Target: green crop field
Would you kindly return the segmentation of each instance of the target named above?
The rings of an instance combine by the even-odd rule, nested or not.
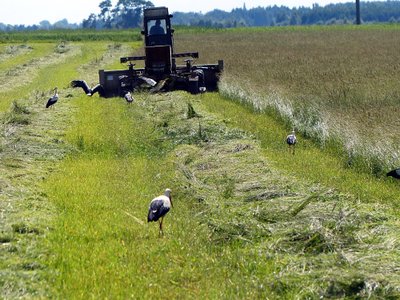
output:
[[[179,28],[175,36],[176,51],[200,51],[200,63],[213,63],[224,58],[225,68],[219,92],[193,95],[180,91],[160,94],[136,93],[132,105],[119,98],[89,97],[68,85],[72,79],[84,79],[91,85],[97,83],[98,69],[120,69],[119,57],[144,53],[136,31],[65,31],[30,33],[0,34],[0,271],[0,299],[294,299],[343,298],[395,299],[400,297],[399,182],[385,176],[385,171],[400,166],[398,138],[400,99],[400,26],[299,27],[222,30]],[[159,237],[157,224],[146,222],[149,201],[167,188],[172,188],[174,206],[164,220],[164,236]],[[287,148],[285,137],[295,127],[299,140],[294,156]],[[57,85],[61,99],[48,110],[44,106]]]

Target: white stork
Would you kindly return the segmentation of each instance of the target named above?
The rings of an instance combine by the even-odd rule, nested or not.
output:
[[[295,130],[293,128],[293,131],[288,135],[286,139],[286,143],[288,144],[290,150],[291,147],[292,149],[292,153],[294,156],[295,152],[295,146],[297,142],[297,139],[295,134]]]
[[[153,222],[159,221],[159,232],[162,236],[163,235],[163,231],[162,226],[164,216],[168,213],[171,207],[173,207],[171,194],[171,190],[167,188],[165,191],[164,195],[161,195],[157,197],[152,200],[149,207],[148,218],[148,222],[155,221]]]
[[[58,101],[59,97],[58,93],[58,89],[56,86],[54,89],[54,95],[48,99],[46,106],[46,108],[48,108],[53,105]]]
[[[132,103],[133,102],[133,98],[131,93],[130,92],[126,92],[128,93],[125,93],[124,97],[125,99],[128,103]]]

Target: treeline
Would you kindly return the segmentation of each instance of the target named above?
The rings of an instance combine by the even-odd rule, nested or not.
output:
[[[321,6],[314,4],[311,8],[307,7],[290,8],[283,6],[276,6],[260,7],[248,9],[246,7],[234,9],[230,12],[219,10],[214,10],[205,14],[195,13],[174,13],[174,24],[180,25],[210,27],[218,27],[222,28],[231,27],[258,26],[275,26],[298,25],[318,25],[345,24],[354,23],[356,10],[355,1],[350,3],[332,4]],[[394,22],[400,24],[400,1],[372,2],[366,2],[360,1],[361,5],[361,17],[363,23]]]
[[[346,3],[334,4],[323,6],[315,4],[311,7],[301,7],[291,8],[284,6],[272,6],[247,9],[245,5],[241,8],[234,9],[230,12],[219,10],[214,10],[204,14],[200,13],[189,13],[175,12],[173,23],[179,25],[224,28],[235,27],[305,25],[351,24],[355,22],[355,1]],[[0,23],[0,31],[16,31],[62,29],[75,29],[79,28],[90,29],[110,29],[133,28],[141,27],[143,8],[155,6],[151,1],[141,0],[119,0],[113,8],[111,0],[104,0],[99,3],[100,13],[96,14],[92,13],[79,24],[69,24],[65,18],[51,25],[48,21],[43,21],[39,24],[30,26],[20,25],[8,25]],[[363,23],[379,23],[383,22],[400,23],[400,0],[395,0],[387,1],[361,2],[361,17]]]
[[[59,21],[58,21],[53,24],[46,20],[41,21],[39,24],[31,25],[12,25],[8,24],[0,23],[0,31],[4,31],[8,32],[15,31],[27,31],[48,30],[69,29],[77,29],[82,27],[81,24],[72,23],[69,23],[67,19],[63,19]]]

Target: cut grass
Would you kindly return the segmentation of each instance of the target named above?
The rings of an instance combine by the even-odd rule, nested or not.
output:
[[[21,298],[50,298],[50,286],[44,275],[52,272],[46,268],[46,260],[48,253],[44,240],[51,229],[50,225],[54,217],[54,208],[39,185],[54,169],[56,161],[62,159],[71,147],[64,142],[65,129],[70,125],[75,110],[72,99],[64,96],[73,90],[66,90],[62,87],[68,84],[71,79],[75,79],[78,73],[77,68],[96,61],[102,64],[108,64],[114,60],[116,49],[108,47],[106,43],[100,43],[92,44],[88,43],[83,46],[79,56],[63,61],[62,67],[56,64],[41,69],[31,83],[21,87],[18,91],[12,90],[1,100],[12,103],[10,110],[2,113],[0,144],[0,171],[2,175],[0,181],[0,235],[1,239],[0,250],[0,298],[10,299]],[[46,92],[49,88],[58,85],[61,97],[55,108],[47,111],[44,106],[48,96]],[[56,43],[49,47],[53,52]],[[52,72],[54,76],[48,76],[48,72]],[[18,94],[18,101],[13,99]],[[103,57],[102,61],[97,59]]]

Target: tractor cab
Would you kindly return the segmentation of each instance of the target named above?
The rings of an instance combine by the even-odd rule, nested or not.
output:
[[[172,47],[173,45],[173,30],[171,27],[171,20],[172,16],[168,12],[168,8],[164,7],[157,7],[155,8],[149,8],[144,11],[144,27],[142,33],[145,37],[145,46],[168,45]]]
[[[157,7],[155,8],[149,8],[144,11],[144,29],[142,32],[145,38],[145,53],[146,55],[145,64],[148,75],[152,75],[160,78],[164,75],[171,74],[173,50],[173,31],[170,20],[173,16],[168,13],[168,8],[164,7]]]

